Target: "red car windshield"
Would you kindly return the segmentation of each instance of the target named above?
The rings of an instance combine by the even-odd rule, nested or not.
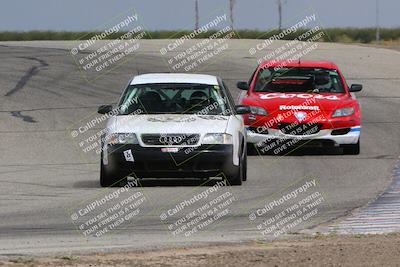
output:
[[[257,76],[254,91],[257,92],[269,92],[292,93],[296,92],[303,93],[345,93],[345,91],[341,77],[336,70],[317,68],[301,68],[296,67],[292,68],[266,68],[261,70]]]

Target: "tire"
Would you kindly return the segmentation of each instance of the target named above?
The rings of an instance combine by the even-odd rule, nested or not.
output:
[[[258,154],[257,150],[255,146],[257,145],[252,143],[247,143],[247,154],[250,155],[256,155]]]
[[[360,139],[356,144],[342,145],[343,150],[343,154],[348,155],[356,155],[360,154]]]
[[[245,149],[243,153],[244,153],[243,166],[242,170],[243,172],[242,177],[242,181],[247,181],[247,149]]]
[[[240,158],[239,159],[239,165],[236,170],[235,172],[236,173],[232,175],[227,177],[227,179],[230,185],[233,186],[242,185],[242,183],[244,176],[244,168],[246,163],[245,160],[247,159],[246,154],[243,150]]]
[[[101,159],[100,168],[100,186],[103,187],[109,187],[113,184],[112,180],[106,171],[102,161]]]
[[[120,173],[107,170],[106,166],[103,165],[103,161],[102,154],[101,152],[100,169],[100,186],[103,187],[119,186],[120,183],[117,182],[126,182],[127,180],[126,176],[124,179],[124,175]]]
[[[233,176],[228,176],[227,178],[229,185],[233,186],[242,185],[242,174],[240,166],[237,170],[236,174],[232,175]]]

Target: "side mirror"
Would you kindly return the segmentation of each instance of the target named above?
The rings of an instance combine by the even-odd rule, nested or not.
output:
[[[240,105],[236,105],[238,106],[235,106],[236,113],[240,115],[241,114],[246,114],[251,113],[251,110],[249,106]]]
[[[100,114],[104,114],[108,113],[112,111],[112,106],[110,105],[103,105],[98,108],[98,113]]]
[[[349,90],[351,92],[358,92],[362,90],[363,86],[360,84],[352,84]]]
[[[237,82],[237,88],[241,89],[242,90],[249,90],[250,87],[249,86],[247,82],[246,82],[240,81],[242,82]]]

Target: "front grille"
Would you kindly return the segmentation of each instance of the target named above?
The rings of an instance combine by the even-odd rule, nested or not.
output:
[[[306,123],[279,123],[278,126],[282,133],[289,135],[309,135],[316,134],[321,130],[322,124]]]
[[[190,146],[197,145],[199,141],[200,137],[199,134],[142,134],[141,137],[142,141],[145,145],[154,146]]]
[[[337,129],[332,131],[331,134],[332,135],[344,135],[349,133],[351,129],[352,128],[344,128],[342,129]]]

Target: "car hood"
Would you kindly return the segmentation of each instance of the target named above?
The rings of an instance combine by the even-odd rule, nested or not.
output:
[[[245,103],[248,104],[255,104],[259,106],[264,107],[267,111],[271,112],[279,110],[294,109],[293,107],[304,106],[308,107],[304,109],[313,109],[311,108],[319,109],[325,111],[332,111],[344,107],[349,107],[354,105],[355,100],[352,95],[333,93],[335,94],[323,93],[319,94],[311,93],[312,94],[306,93],[252,93],[247,99],[252,103]]]
[[[189,115],[173,114],[159,114],[155,115],[121,115],[110,118],[108,123],[108,127],[111,133],[190,133],[220,133],[225,132],[229,120],[229,116],[211,115],[195,115],[187,114]]]

